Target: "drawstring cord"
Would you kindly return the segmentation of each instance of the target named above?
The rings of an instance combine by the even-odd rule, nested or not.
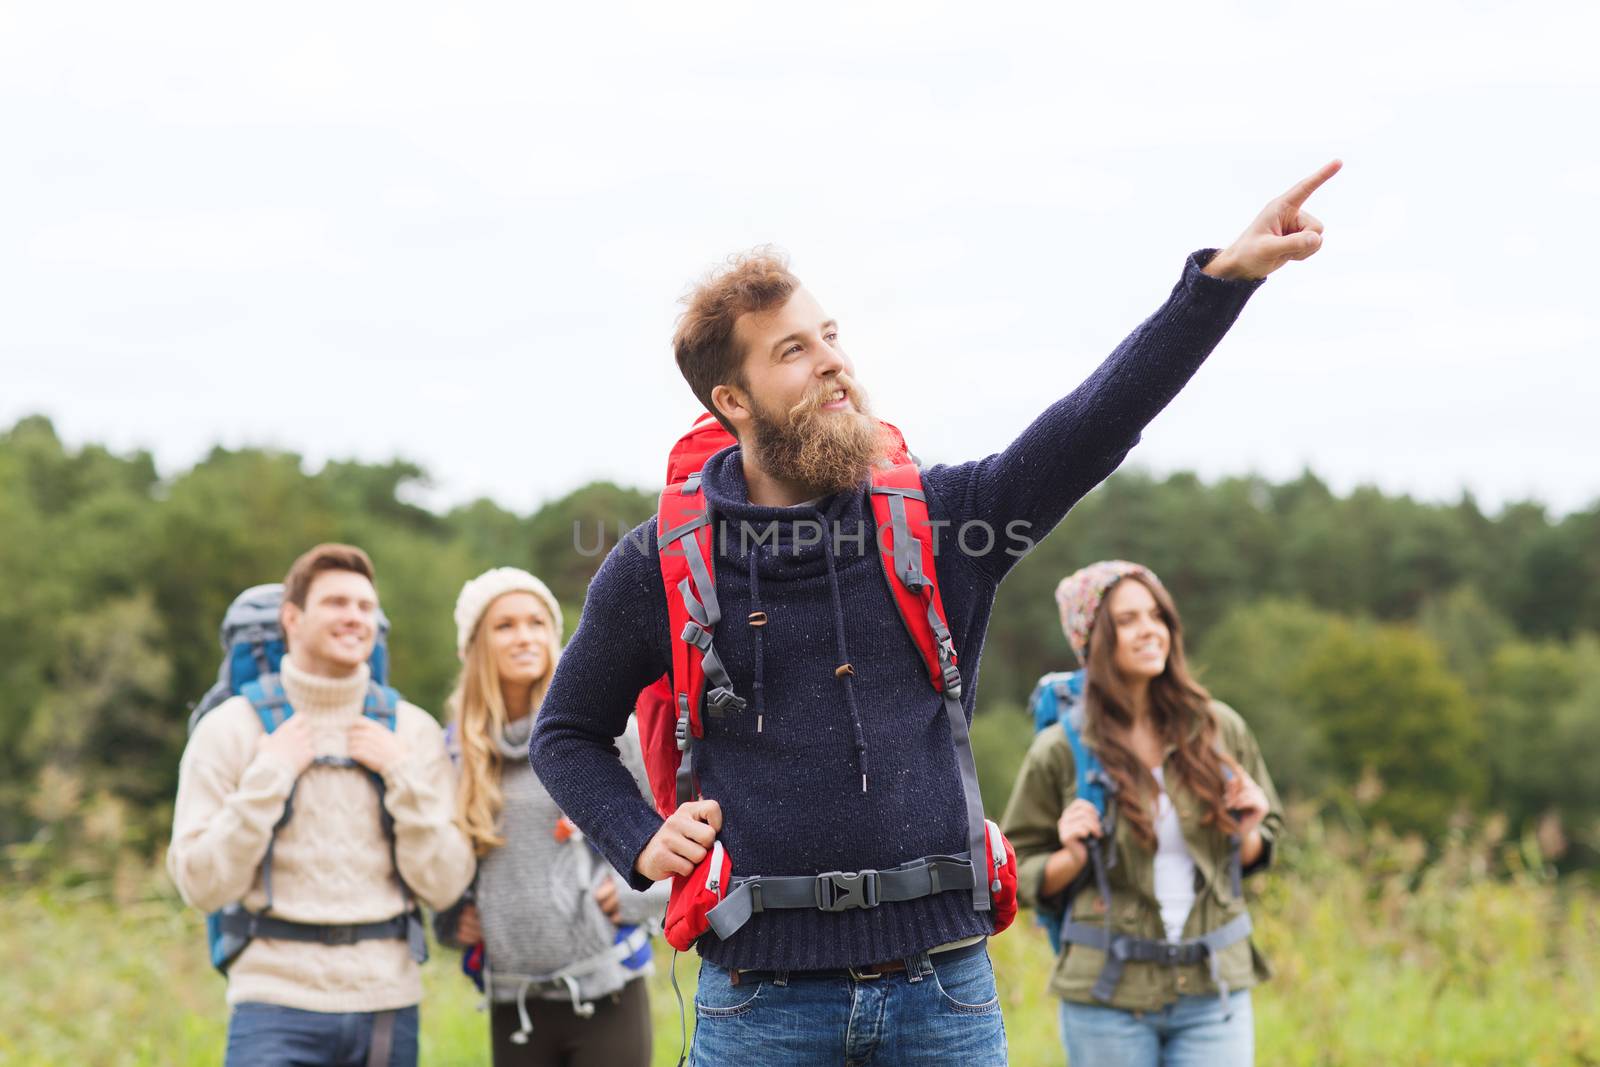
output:
[[[525,1000],[534,982],[530,977],[522,981],[519,987],[516,1003],[521,1028],[510,1036],[510,1041],[518,1046],[528,1044],[534,1028]],[[574,1014],[580,1018],[591,1018],[595,1012],[595,1005],[582,999],[577,978],[572,975],[561,975],[557,980],[566,988]]]
[[[533,1024],[527,1010],[526,997],[531,984],[527,979],[520,984],[516,1002],[521,1028],[510,1036],[511,1043],[519,1045],[527,1045],[533,1029]]]
[[[755,631],[754,639],[755,645],[753,690],[752,694],[753,704],[756,714],[756,731],[759,735],[763,730],[764,713],[763,654],[763,634],[766,618],[760,604],[758,569],[758,546],[751,546],[748,558],[748,568],[751,603],[750,623]]]
[[[862,721],[854,690],[853,681],[854,670],[850,664],[844,629],[844,617],[835,561],[831,544],[825,542],[824,553],[827,565],[830,591],[833,603],[836,641],[840,664],[835,673],[843,681],[854,733],[854,743],[857,760],[862,779],[862,792],[867,793],[867,748]]]

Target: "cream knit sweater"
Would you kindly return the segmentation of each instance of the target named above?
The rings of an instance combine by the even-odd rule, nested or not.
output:
[[[438,910],[456,902],[471,880],[475,865],[469,842],[454,824],[454,778],[439,726],[423,709],[401,702],[395,731],[407,754],[385,777],[384,803],[394,820],[395,858],[381,825],[377,789],[365,770],[312,765],[300,776],[290,819],[277,836],[273,865],[273,915],[290,920],[331,925],[391,919],[407,907],[394,864],[421,901]],[[265,906],[260,863],[295,779],[288,764],[257,750],[264,730],[248,700],[236,696],[203,718],[184,751],[167,868],[187,903],[206,912],[240,900],[252,911]],[[227,1003],[260,1002],[323,1012],[370,1012],[414,1005],[422,996],[420,973],[403,940],[372,940],[344,946],[260,939],[251,943],[229,969]],[[365,666],[351,678],[331,679],[305,674],[285,656],[280,675],[294,711],[314,723],[317,755],[345,756],[347,730],[361,715],[369,675]]]

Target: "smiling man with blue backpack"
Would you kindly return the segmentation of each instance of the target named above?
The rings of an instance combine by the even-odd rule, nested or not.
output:
[[[323,544],[296,559],[280,589],[268,586],[249,590],[235,601],[223,626],[224,659],[217,688],[199,708],[182,761],[167,868],[187,903],[207,912],[213,963],[228,976],[228,1067],[415,1065],[425,941],[418,903],[441,909],[458,899],[474,872],[472,849],[454,820],[453,775],[438,723],[383,683],[382,622],[370,558],[354,546]]]

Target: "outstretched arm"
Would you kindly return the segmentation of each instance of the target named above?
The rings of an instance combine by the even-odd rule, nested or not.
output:
[[[1302,209],[1307,197],[1341,167],[1335,160],[1268,204],[1233,244],[1220,252],[1202,251],[1188,258],[1182,277],[1164,304],[1129,335],[1086,381],[1042,413],[1006,450],[963,465],[930,467],[924,478],[956,528],[943,533],[942,551],[968,558],[997,583],[1031,545],[1043,538],[1081,497],[1116,469],[1139,440],[1143,429],[1173,399],[1224,336],[1261,280],[1290,260],[1310,258],[1322,245],[1322,223]],[[973,522],[987,526],[961,534],[962,527]]]

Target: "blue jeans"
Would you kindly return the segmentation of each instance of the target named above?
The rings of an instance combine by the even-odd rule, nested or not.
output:
[[[984,951],[949,964],[922,953],[906,972],[871,979],[817,978],[781,974],[759,982],[747,978],[733,986],[728,970],[702,960],[695,1003],[696,1023],[690,1064],[715,1067],[759,1062],[764,1067],[871,1064],[875,1067],[948,1064],[952,1067],[1003,1067],[1007,1061],[1006,1037],[991,962]]]
[[[1063,1001],[1060,1016],[1069,1064],[1092,1067],[1252,1067],[1254,1055],[1253,1016],[1249,989],[1230,993],[1227,1019],[1217,995],[1185,996],[1160,1011],[1141,1012]]]
[[[235,1005],[229,1023],[224,1067],[367,1067],[377,1013],[322,1013],[263,1003],[247,1002]],[[416,1067],[418,1055],[418,1009],[415,1005],[395,1010],[390,1056],[384,1061],[387,1067]]]

